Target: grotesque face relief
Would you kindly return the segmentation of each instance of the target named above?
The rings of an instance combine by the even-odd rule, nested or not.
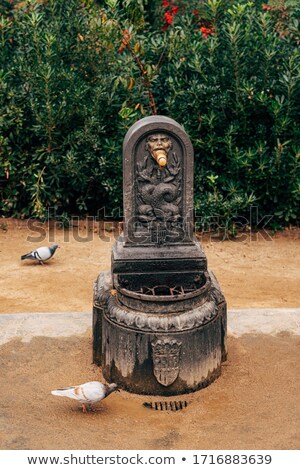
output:
[[[147,138],[146,145],[146,149],[148,149],[151,155],[158,164],[160,169],[163,169],[167,164],[168,151],[172,148],[172,143],[168,135],[159,133],[156,134],[151,135]]]

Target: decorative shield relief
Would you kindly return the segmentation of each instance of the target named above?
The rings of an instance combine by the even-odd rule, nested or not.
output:
[[[166,337],[152,342],[154,374],[158,382],[164,386],[168,386],[172,384],[177,378],[179,373],[180,366],[181,346],[182,343],[176,340]]]

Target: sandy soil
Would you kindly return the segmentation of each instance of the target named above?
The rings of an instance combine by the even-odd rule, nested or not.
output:
[[[173,398],[137,396],[125,392],[115,393],[97,405],[95,413],[83,414],[78,402],[65,398],[52,396],[49,390],[100,378],[99,369],[91,364],[91,339],[87,337],[74,337],[67,339],[35,338],[29,343],[23,343],[16,339],[0,347],[1,367],[0,385],[1,393],[0,440],[2,449],[198,449],[299,449],[299,384],[295,378],[299,376],[299,338],[283,334],[279,337],[245,335],[240,339],[229,338],[229,360],[223,365],[221,377],[207,388],[196,393],[174,398],[188,400],[188,406],[183,411],[171,412],[150,410],[143,407],[145,401],[166,401]]]
[[[91,225],[90,229],[85,229],[83,225],[73,230],[46,230],[43,237],[38,238],[37,226],[31,231],[24,221],[5,220],[0,225],[0,247],[1,265],[0,288],[0,313],[67,311],[76,312],[92,310],[92,285],[99,272],[110,269],[111,248],[117,235],[110,223],[107,227],[110,231],[98,230],[98,227]],[[299,263],[300,229],[282,231],[268,237],[264,234],[243,234],[234,241],[221,241],[216,237],[205,236],[202,242],[208,261],[209,269],[214,270],[226,297],[229,309],[259,307],[299,307],[299,288],[300,272]],[[33,261],[20,261],[20,256],[37,247],[50,244],[55,241],[62,247],[57,250],[54,258],[42,266]]]
[[[229,356],[222,368],[222,376],[205,390],[175,398],[189,401],[187,408],[178,412],[149,410],[143,407],[144,401],[169,401],[171,398],[136,396],[123,391],[112,395],[98,405],[95,413],[83,414],[77,402],[50,395],[50,389],[101,379],[101,370],[91,363],[91,331],[84,336],[56,339],[37,336],[27,344],[15,339],[0,347],[0,379],[1,401],[0,426],[0,449],[298,449],[300,444],[298,411],[299,397],[299,337],[283,333],[277,336],[245,335],[239,338],[229,337]],[[0,226],[0,245],[1,267],[0,290],[1,313],[61,311],[92,311],[92,283],[100,271],[109,269],[111,247],[114,240],[114,231],[105,232],[106,241],[101,241],[95,227],[86,232],[82,229],[74,232],[59,230],[47,232],[44,240],[28,240],[29,236],[36,237],[37,233],[29,230],[23,222],[5,220]],[[215,272],[227,298],[229,309],[257,307],[299,307],[299,270],[297,258],[300,230],[291,230],[278,233],[268,241],[256,233],[241,240],[221,242],[205,236],[203,243],[210,267]],[[38,246],[50,244],[55,239],[62,247],[47,265],[41,266],[33,262],[20,262],[20,256]],[[77,240],[79,236],[89,238],[86,242]]]

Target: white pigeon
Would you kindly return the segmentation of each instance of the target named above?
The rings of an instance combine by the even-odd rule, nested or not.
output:
[[[92,411],[92,404],[102,400],[112,393],[113,391],[118,390],[117,384],[113,383],[107,385],[97,381],[92,381],[79,385],[70,387],[51,391],[52,394],[58,396],[63,396],[71,398],[80,401],[82,405],[82,411],[85,412],[87,411],[87,405]]]
[[[54,244],[49,247],[44,246],[36,249],[26,254],[21,256],[21,260],[28,259],[33,260],[37,260],[41,264],[46,261],[50,259],[54,255],[57,248],[59,248],[58,244]]]

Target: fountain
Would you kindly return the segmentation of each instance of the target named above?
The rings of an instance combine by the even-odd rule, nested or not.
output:
[[[152,116],[140,120],[129,129],[123,142],[123,165],[124,231],[113,246],[111,271],[100,273],[94,286],[93,329],[93,360],[97,365],[101,365],[104,378],[133,393],[152,395],[173,395],[191,392],[208,385],[220,375],[222,362],[226,359],[227,315],[226,302],[216,278],[212,272],[208,270],[206,257],[193,232],[193,149],[190,139],[182,127],[175,120],[162,116]]]

